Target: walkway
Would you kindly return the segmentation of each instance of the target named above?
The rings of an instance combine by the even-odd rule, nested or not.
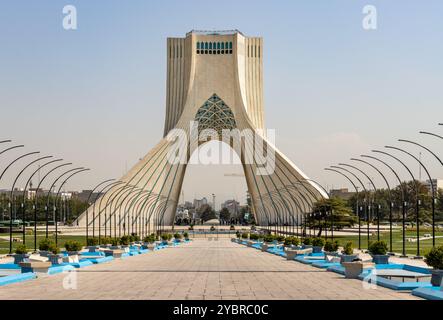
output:
[[[416,299],[408,293],[401,293],[379,287],[375,289],[364,289],[361,280],[346,280],[342,276],[293,261],[287,261],[280,257],[230,242],[227,238],[219,241],[196,240],[188,244],[111,262],[107,264],[91,266],[77,271],[77,289],[64,289],[63,284],[66,274],[43,276],[35,280],[10,285],[0,288],[0,300],[13,299],[224,299]]]

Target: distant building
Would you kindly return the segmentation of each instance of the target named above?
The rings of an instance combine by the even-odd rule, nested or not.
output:
[[[347,189],[349,188],[343,188],[339,189],[334,189],[330,190],[330,196],[340,198],[344,200],[349,200],[355,193],[356,192],[351,192]]]
[[[240,205],[238,201],[234,200],[227,200],[221,204],[221,208],[227,208],[230,213],[231,217],[234,217],[238,215],[240,211]]]
[[[203,206],[203,205],[207,205],[208,203],[208,201],[206,197],[201,198],[203,199],[194,199],[193,203],[195,211],[196,210],[197,210]]]
[[[443,179],[432,179],[433,184],[436,190],[441,189],[443,190]],[[425,184],[430,192],[432,190],[430,180],[427,180],[425,183]]]
[[[79,200],[80,201],[84,202],[88,201],[89,196],[90,198],[89,202],[92,203],[98,199],[100,195],[100,193],[99,192],[95,192],[91,195],[92,190],[83,190],[80,192],[73,192],[72,197]]]

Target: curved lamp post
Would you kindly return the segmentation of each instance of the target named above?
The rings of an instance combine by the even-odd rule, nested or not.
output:
[[[26,165],[19,173],[16,177],[11,188],[10,194],[12,205],[13,203],[13,199],[15,186],[19,178],[27,168],[28,168],[35,163],[39,161],[45,159],[53,157],[51,156],[45,156],[34,160]],[[27,243],[26,242],[26,240],[25,233],[26,233],[25,226],[25,209],[24,200],[21,204],[22,216],[22,230],[23,244]],[[10,232],[10,241],[12,241],[12,232]]]
[[[436,134],[429,132],[421,131],[418,133],[423,134],[429,135],[437,137],[441,139],[443,139],[443,136],[441,136],[437,134]]]
[[[369,229],[369,210],[368,200],[366,197],[367,193],[370,197],[369,193],[361,179],[354,173],[351,171],[345,168],[337,166],[331,166],[331,168],[335,168],[338,169],[343,170],[349,173],[358,180],[362,187],[365,194],[364,199],[364,207],[360,210],[367,219],[367,246],[369,246],[369,240],[370,236]]]
[[[9,168],[15,163],[21,159],[26,157],[32,155],[39,153],[40,152],[31,152],[20,156],[12,161],[8,165],[3,171],[0,176],[0,181]],[[13,224],[12,219],[12,194],[8,204],[10,211],[10,236],[9,253],[12,253],[12,228]]]
[[[370,218],[373,216],[372,211],[374,208],[374,206],[377,206],[377,218],[378,216],[379,208],[377,204],[375,203],[376,201],[376,194],[377,190],[375,185],[372,179],[362,170],[354,166],[347,164],[341,163],[338,165],[345,166],[355,169],[361,173],[368,179],[374,190],[374,194],[373,195],[371,204],[369,206],[367,213],[367,238],[368,246],[369,248],[370,230]],[[378,234],[379,232],[379,226],[378,228]]]
[[[95,191],[101,186],[104,184],[116,180],[114,179],[109,179],[101,182],[92,189],[87,199],[87,203],[88,207],[86,211],[86,245],[88,242],[88,238],[89,222],[88,213],[91,203],[90,205],[90,200],[94,192]]]
[[[57,166],[48,171],[43,177],[40,181],[36,189],[37,191],[34,198],[34,206],[33,204],[34,210],[34,214],[35,234],[35,241],[36,239],[36,228],[37,220],[38,206],[37,202],[38,198],[38,191],[45,180],[51,173],[62,167],[67,166],[73,164],[71,163],[66,163]],[[48,231],[48,227],[46,224],[46,237],[47,239]],[[37,245],[36,240],[34,246],[35,252],[37,249]]]
[[[0,141],[0,143],[5,143],[12,142],[12,140],[4,140]]]
[[[366,161],[359,159],[355,159],[356,161],[360,161],[365,163],[369,165],[375,169],[383,178],[387,186],[389,195],[389,202],[390,200],[389,209],[389,213],[390,235],[390,251],[392,254],[393,250],[392,240],[393,232],[392,224],[393,216],[393,210],[394,204],[392,200],[392,191],[388,181],[385,175],[374,165]],[[374,159],[375,160],[380,162],[389,168],[394,174],[397,178],[399,182],[399,186],[402,192],[402,205],[404,211],[404,196],[403,187],[400,185],[402,184],[400,179],[398,175],[393,169],[393,168],[383,161],[375,157],[367,155],[361,155],[361,157]],[[403,221],[403,227],[404,225],[404,219]],[[403,235],[404,237],[404,233],[403,231]]]
[[[432,192],[432,212],[433,218],[434,220],[435,212],[435,201],[434,203],[435,195],[435,190],[433,182],[428,170],[427,169],[420,160],[409,152],[400,148],[391,146],[385,146],[385,148],[387,148],[397,150],[402,152],[408,155],[414,159],[419,163],[421,167],[423,167],[430,181]],[[414,179],[416,188],[417,206],[416,226],[417,232],[417,254],[416,258],[420,258],[420,249],[419,245],[420,241],[419,228],[419,205],[420,205],[418,185],[417,180],[415,180]],[[435,231],[433,227],[433,236],[435,239]]]
[[[57,193],[54,200],[55,220],[55,240],[56,246],[58,243],[58,218],[57,220],[58,214],[58,205],[57,200],[62,188],[66,183],[66,182],[74,176],[80,173],[91,170],[87,168],[83,169],[80,169],[72,173],[61,183]]]
[[[432,180],[425,167],[425,170],[427,173],[429,180],[430,178],[430,182],[432,189],[432,223],[433,243],[433,247],[435,247],[435,206],[436,200],[435,187]],[[443,167],[443,163],[439,157],[433,152],[428,148],[418,143],[408,140],[400,139],[397,141],[404,142],[416,145],[424,149],[433,155],[440,163]],[[421,162],[420,165],[424,168],[423,164]]]
[[[22,197],[22,204],[24,208],[26,203],[25,200],[27,188],[35,174],[48,165],[49,165],[56,162],[62,161],[64,159],[56,159],[45,163],[37,168],[30,176],[25,185]],[[35,202],[33,206],[34,216],[34,250],[36,253],[37,243],[37,221],[35,204]],[[34,199],[37,197],[38,189],[37,187]]]
[[[18,148],[24,147],[24,145],[16,145],[5,149],[1,151],[0,150],[0,155],[1,155],[11,150]]]
[[[344,177],[351,183],[354,188],[356,192],[356,211],[358,218],[358,225],[359,223],[358,232],[359,236],[358,237],[359,249],[361,249],[361,230],[360,221],[359,194],[358,188],[351,178],[350,178],[345,174],[340,171],[334,169],[328,168],[323,169],[325,170],[337,173]]]
[[[373,159],[379,160],[390,168],[397,178],[400,184],[401,185],[399,185],[402,191],[403,204],[402,215],[403,224],[402,228],[403,236],[402,256],[400,257],[407,257],[406,252],[405,244],[406,242],[406,208],[408,204],[405,199],[406,193],[406,185],[403,184],[397,173],[393,170],[391,166],[389,166],[384,162],[383,162],[377,158],[373,157]],[[391,154],[384,151],[376,150],[372,150],[372,152],[386,155],[400,163],[409,173],[413,178],[413,182],[416,179],[414,178],[412,173],[408,167],[399,159]]]
[[[54,188],[56,183],[65,175],[74,171],[84,169],[84,167],[78,167],[66,171],[64,172],[56,178],[48,190],[47,195],[45,210],[46,214],[46,238],[48,238],[49,220],[49,202],[52,189]],[[53,209],[55,215],[56,204],[54,203]]]

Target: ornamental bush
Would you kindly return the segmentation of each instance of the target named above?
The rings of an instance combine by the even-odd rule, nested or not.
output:
[[[312,239],[308,237],[306,238],[304,238],[302,242],[304,245],[311,245],[312,243]]]
[[[236,237],[239,238],[241,237],[241,235],[240,231],[236,231]]]
[[[285,238],[283,235],[278,235],[274,238],[279,242],[284,242]]]
[[[259,236],[257,234],[253,233],[252,232],[249,236],[250,241],[251,240],[255,240],[255,241],[259,239]]]
[[[339,246],[338,241],[333,241],[335,242],[330,241],[326,241],[324,246],[324,250],[328,252],[335,252],[337,251]]]
[[[388,251],[388,247],[385,241],[376,241],[369,244],[368,251],[373,255],[386,255],[387,251]]]
[[[55,242],[48,238],[45,238],[39,242],[39,250],[42,251],[50,251],[49,249],[52,244]]]
[[[145,237],[143,240],[145,242],[150,243],[154,243],[155,241],[155,236],[154,234],[150,234],[150,235]]]
[[[241,239],[248,239],[248,233],[242,233],[241,237],[243,238]]]
[[[110,242],[111,245],[113,246],[117,246],[119,243],[120,239],[116,238],[108,238]]]
[[[440,247],[435,247],[431,249],[428,253],[425,254],[425,263],[431,267],[437,270],[443,270],[443,246],[438,246]]]
[[[163,241],[168,241],[169,237],[168,234],[163,234],[162,233],[161,238]]]
[[[273,235],[269,234],[270,235],[266,235],[264,238],[264,242],[269,243],[273,242],[275,239],[275,237]]]
[[[92,237],[94,238],[88,238],[87,241],[87,245],[90,246],[95,246],[99,244],[98,238]]]
[[[348,255],[352,255],[353,253],[353,244],[352,242],[348,242],[344,245],[343,254]]]
[[[317,237],[312,240],[312,245],[316,247],[323,247],[325,243],[324,239],[319,237]]]
[[[73,240],[68,240],[70,241],[66,241],[64,245],[65,249],[69,252],[73,252],[82,250],[82,244],[80,242]]]
[[[120,239],[120,241],[119,241],[121,245],[129,245],[129,244],[131,240],[131,236],[125,235],[123,235]]]
[[[15,250],[15,253],[18,254],[27,254],[28,251],[25,245],[21,244],[22,245],[18,245]]]
[[[179,233],[175,233],[174,236],[174,238],[178,240],[181,239],[182,239],[182,235]]]

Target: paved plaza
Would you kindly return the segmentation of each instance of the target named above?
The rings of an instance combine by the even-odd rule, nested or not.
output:
[[[402,293],[380,287],[373,289],[364,289],[362,281],[345,279],[340,275],[266,253],[234,243],[227,238],[216,241],[205,239],[195,240],[190,243],[99,265],[95,265],[75,271],[77,289],[65,289],[63,284],[76,282],[68,281],[67,274],[40,276],[38,279],[6,286],[0,288],[0,300],[11,299],[213,299],[321,299],[418,299],[409,293]]]

